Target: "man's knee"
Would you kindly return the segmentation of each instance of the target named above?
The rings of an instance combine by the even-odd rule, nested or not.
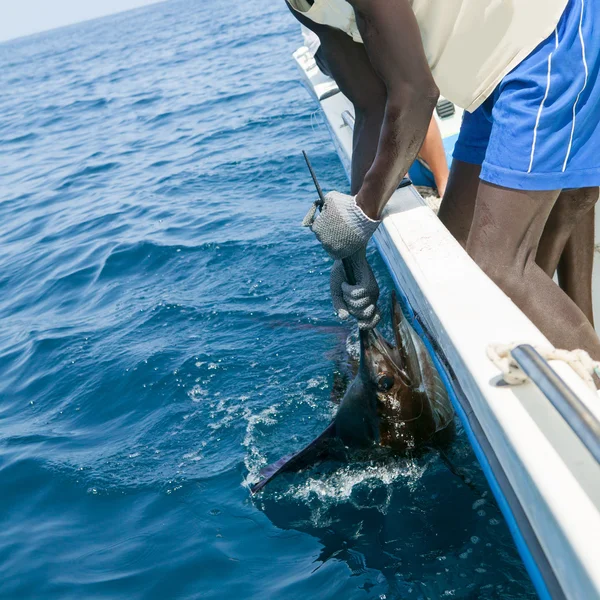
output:
[[[582,209],[586,212],[594,206],[598,200],[600,192],[600,188],[596,187],[588,187],[577,190],[579,196],[579,200]]]
[[[594,207],[599,197],[599,187],[589,187],[579,189],[563,190],[557,201],[556,207],[564,219],[577,222],[581,216],[588,213],[590,209]]]

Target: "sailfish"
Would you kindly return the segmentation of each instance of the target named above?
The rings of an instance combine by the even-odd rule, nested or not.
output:
[[[366,450],[378,446],[399,454],[405,454],[434,444],[447,438],[453,431],[454,411],[446,389],[424,343],[404,316],[394,293],[392,299],[392,316],[395,345],[390,344],[378,330],[361,331],[360,357],[357,374],[345,393],[333,420],[319,436],[298,452],[284,457],[261,471],[262,479],[250,489],[254,495],[277,476],[286,472],[293,472],[308,468],[323,460],[347,460],[352,450]]]

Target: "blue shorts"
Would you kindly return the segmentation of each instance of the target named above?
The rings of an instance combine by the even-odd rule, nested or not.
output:
[[[473,113],[465,113],[453,157],[467,163],[482,165],[481,180],[512,189],[533,190],[553,190],[600,186],[600,0],[570,0],[555,31],[522,62],[502,80],[490,98]]]

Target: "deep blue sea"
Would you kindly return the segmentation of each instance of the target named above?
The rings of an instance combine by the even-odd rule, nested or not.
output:
[[[519,599],[536,597],[507,529],[463,433],[450,454],[472,481],[469,486],[450,472],[436,455],[371,464],[345,465],[284,478],[253,500],[247,489],[261,467],[311,440],[326,424],[335,408],[329,398],[335,371],[341,370],[352,327],[336,320],[329,302],[328,260],[312,235],[299,225],[314,195],[300,152],[307,149],[325,188],[346,189],[347,182],[315,105],[301,86],[290,56],[301,36],[283,1],[177,0],[0,45],[0,597],[4,599],[420,599]],[[390,290],[384,267],[372,248],[370,254],[383,287]]]

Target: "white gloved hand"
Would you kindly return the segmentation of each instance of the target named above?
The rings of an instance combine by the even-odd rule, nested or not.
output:
[[[356,318],[360,329],[371,329],[375,327],[381,318],[377,307],[377,303],[379,296],[379,288],[371,268],[366,258],[366,253],[364,249],[347,259],[351,264],[353,273],[357,283],[353,285],[348,283],[345,270],[341,260],[336,260],[331,270],[330,287],[334,309],[340,318],[346,319],[351,315]]]
[[[303,225],[310,227],[329,255],[336,260],[350,257],[366,247],[369,240],[381,222],[369,218],[356,203],[355,197],[338,192],[332,191],[325,196],[325,202],[319,215],[317,212],[317,203],[313,205],[303,221]]]

